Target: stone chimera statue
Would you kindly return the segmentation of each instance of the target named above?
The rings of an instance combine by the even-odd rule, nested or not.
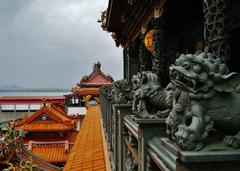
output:
[[[221,132],[225,131],[232,135],[237,134],[234,136],[227,136],[223,139],[225,144],[236,148],[240,147],[240,123],[240,94],[236,92],[236,87],[240,82],[240,75],[232,71],[230,74],[224,62],[219,58],[209,53],[203,53],[197,56],[195,55],[182,55],[177,59],[175,65],[170,66],[170,74],[171,82],[176,88],[174,95],[173,105],[169,115],[166,121],[167,125],[167,132],[172,140],[176,142],[179,146],[186,150],[200,150],[204,145],[204,141],[208,136],[209,132],[213,127]]]

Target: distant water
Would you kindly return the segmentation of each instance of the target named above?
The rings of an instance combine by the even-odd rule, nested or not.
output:
[[[71,94],[71,92],[0,92],[0,96],[61,96],[69,94]]]

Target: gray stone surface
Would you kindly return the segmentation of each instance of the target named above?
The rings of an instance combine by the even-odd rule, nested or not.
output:
[[[221,149],[222,144],[215,145],[214,143],[207,147],[206,147],[200,151],[194,152],[196,151],[183,151],[175,144],[167,138],[155,137],[148,141],[148,154],[153,161],[157,164],[159,168],[163,170],[180,171],[201,171],[205,170],[210,171],[225,171],[232,170],[237,171],[240,167],[240,150],[233,150],[232,148],[224,147],[224,151],[222,147]]]
[[[223,145],[219,143],[220,144],[213,144],[201,150],[196,152],[194,151],[182,151],[178,146],[174,144],[167,138],[162,138],[161,141],[161,146],[162,146],[168,150],[170,152],[176,156],[177,156],[178,159],[185,163],[195,163],[214,162],[223,162],[236,161],[240,162],[240,150],[235,150],[227,147],[223,147]]]

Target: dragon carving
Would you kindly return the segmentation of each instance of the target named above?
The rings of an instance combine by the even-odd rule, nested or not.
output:
[[[139,74],[133,76],[132,81],[132,87],[134,92],[133,95],[133,104],[132,109],[139,117],[144,118],[150,118],[165,117],[167,116],[172,103],[172,88],[173,90],[172,84],[169,84],[166,89],[163,89],[160,84],[158,78],[156,74],[148,71],[144,71],[140,73],[137,73]]]
[[[219,58],[209,53],[203,53],[197,56],[195,55],[181,55],[176,61],[175,65],[170,66],[170,73],[171,83],[175,86],[174,97],[172,108],[166,121],[167,125],[167,132],[172,140],[176,142],[179,146],[186,150],[200,150],[204,145],[204,141],[208,136],[209,132],[213,127],[217,130],[230,131],[228,133],[236,136],[225,136],[223,141],[226,145],[237,148],[240,147],[240,123],[239,125],[240,117],[240,94],[236,92],[236,87],[240,82],[240,74],[233,72],[229,72],[224,62]]]

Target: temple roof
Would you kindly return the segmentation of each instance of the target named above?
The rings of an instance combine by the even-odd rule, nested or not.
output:
[[[109,76],[105,75],[101,70],[101,65],[98,61],[98,63],[94,64],[92,73],[88,76],[81,77],[83,78],[81,80],[79,86],[82,86],[83,84],[87,85],[89,84],[90,86],[95,84],[98,85],[99,83],[101,87],[103,83],[104,84],[106,85],[112,82],[114,80]]]
[[[97,64],[96,62],[93,66],[93,70],[91,74],[89,76],[88,80],[85,81],[88,83],[102,83],[106,82],[109,83],[109,82],[111,83],[113,81],[111,77],[104,74],[101,70],[101,65],[99,61]],[[102,80],[99,79],[102,78]],[[96,77],[99,76],[101,77]]]
[[[99,94],[99,92],[98,88],[102,86],[105,86],[113,82],[113,80],[111,76],[104,74],[101,70],[101,65],[98,61],[98,63],[94,64],[92,73],[90,75],[86,75],[82,77],[80,83],[79,82],[76,86],[72,87],[72,90],[70,90],[74,93],[87,94]]]
[[[28,148],[31,149],[32,153],[33,153],[38,156],[45,161],[52,163],[65,163],[67,160],[69,153],[72,148],[73,144],[69,144],[69,142],[68,141],[50,142],[35,142],[31,141],[29,144]]]
[[[58,107],[53,104],[50,104],[46,105],[46,103],[43,107],[32,115],[24,118],[22,121],[16,123],[16,127],[17,129],[26,130],[31,132],[46,131],[67,131],[74,130],[76,127],[77,118],[68,116],[62,109],[63,108]]]
[[[111,170],[110,168],[108,154],[102,126],[100,119],[100,111],[99,106],[91,106],[89,107],[81,128],[69,157],[66,164],[64,168],[64,171],[80,170],[95,170],[102,171]]]
[[[8,130],[6,138],[2,141],[0,141],[0,170],[4,169],[9,170],[27,170],[40,171],[44,171],[48,170],[49,171],[58,171],[62,170],[62,169],[51,164],[43,160],[34,154],[30,151],[28,151],[22,143],[23,142],[22,140],[23,136],[22,131],[15,130],[14,125],[15,124],[9,124]]]
[[[86,83],[84,84],[88,85],[87,84],[91,85],[92,84],[97,84],[95,85],[100,84],[105,84],[103,83],[108,84],[112,82],[112,81],[109,77],[104,74],[100,69],[99,71],[95,72],[92,73],[89,77],[89,79],[85,82],[81,82],[80,84]]]
[[[46,161],[45,161],[41,158],[24,148],[23,149],[19,155],[16,157],[19,157],[21,161],[22,160],[25,158],[25,159],[29,159],[29,158],[31,159],[33,164],[34,164],[40,168],[45,171],[45,170],[52,171],[59,171],[63,169],[57,167]],[[39,169],[35,169],[38,171],[39,171]],[[35,170],[34,168],[33,170]]]
[[[45,161],[52,163],[66,163],[69,153],[71,150],[75,141],[77,135],[76,131],[69,132],[67,136],[63,137],[62,138],[60,134],[55,133],[55,134],[60,136],[51,137],[48,133],[48,136],[44,136],[44,134],[41,138],[40,136],[36,137],[34,135],[25,137],[23,143],[29,148],[27,149]]]

